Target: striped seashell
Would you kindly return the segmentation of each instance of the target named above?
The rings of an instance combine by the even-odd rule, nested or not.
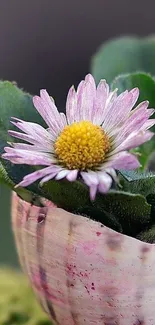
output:
[[[145,243],[114,231],[106,227],[102,224],[82,216],[77,216],[55,207],[49,205],[41,208],[30,204],[22,200],[13,192],[12,209],[12,221],[14,234],[20,261],[25,272],[28,276],[35,293],[43,308],[49,315],[54,325],[155,325],[155,245]]]

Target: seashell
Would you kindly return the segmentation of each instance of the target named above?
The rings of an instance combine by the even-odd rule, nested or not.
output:
[[[40,303],[55,325],[155,325],[155,245],[146,243],[119,233],[108,228],[102,224],[85,217],[73,214],[52,206],[38,207],[25,202],[13,192],[12,207],[12,222],[15,239],[20,261],[24,271],[28,276],[35,293]]]

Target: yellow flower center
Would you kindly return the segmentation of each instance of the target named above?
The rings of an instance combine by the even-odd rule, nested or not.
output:
[[[74,123],[70,125],[65,127],[63,131],[60,134],[55,143],[55,153],[60,163],[69,169],[80,169],[78,170],[94,169],[100,165],[105,159],[105,154],[109,151],[110,147],[110,142],[108,136],[100,126],[93,125],[90,121],[82,121],[78,123]]]

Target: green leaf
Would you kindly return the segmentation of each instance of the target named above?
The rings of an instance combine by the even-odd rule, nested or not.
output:
[[[153,145],[153,149],[150,155],[149,154],[149,158],[146,158],[146,169],[150,171],[155,172],[155,154],[154,147]],[[154,140],[155,142],[155,138],[154,136]]]
[[[49,199],[55,203],[60,207],[70,212],[84,215],[101,222],[105,225],[111,227],[111,228],[129,235],[133,235],[139,232],[144,226],[148,224],[150,220],[151,206],[147,202],[143,195],[136,194],[132,194],[124,192],[111,191],[105,195],[97,194],[95,201],[91,202],[89,198],[89,192],[87,186],[86,186],[78,181],[72,183],[65,181],[50,181],[44,185],[42,189],[45,197]]]
[[[0,183],[1,183],[8,186],[9,188],[13,190],[24,200],[30,203],[35,202],[35,205],[37,205],[41,206],[41,202],[39,197],[25,188],[19,187],[16,188],[15,185],[15,183],[9,178],[7,173],[0,161]]]
[[[87,186],[81,182],[80,181],[70,182],[64,179],[60,181],[52,180],[46,183],[42,186],[40,188],[44,197],[50,200],[58,206],[71,212],[74,212],[81,208],[85,206],[89,206],[91,203],[89,196],[89,191]]]
[[[0,163],[0,183],[6,184],[8,186],[12,189],[13,189],[15,184],[14,184],[10,178],[9,178],[7,173],[1,162]]]
[[[131,171],[127,171],[121,170],[120,172],[119,170],[119,175],[120,183],[122,187],[122,190],[128,192],[133,193],[140,194],[146,197],[151,194],[155,194],[155,174],[154,174],[150,172],[145,172]]]
[[[140,233],[137,238],[148,242],[153,242],[155,238],[154,233],[155,228],[151,225],[155,225],[155,174],[146,172],[141,173],[133,171],[119,171],[120,180],[122,187],[123,190],[129,192],[134,193],[138,193],[144,196],[145,196],[147,202],[151,207],[151,211],[150,216],[149,225],[148,229],[144,229],[147,227],[142,227],[142,231]]]
[[[151,228],[150,228],[139,233],[136,238],[142,241],[149,243],[155,243],[155,225],[152,225]]]
[[[71,183],[66,180],[62,180],[60,181],[50,181],[42,186],[42,192],[45,197],[53,202],[58,206],[68,211],[73,213],[78,214],[89,217],[93,219],[105,223],[103,224],[110,227],[113,229],[121,232],[122,230],[121,226],[117,219],[112,214],[105,210],[101,210],[99,205],[94,204],[90,201],[89,190],[87,186],[79,181]]]
[[[18,88],[15,84],[8,81],[0,81],[0,130],[2,129],[7,131],[9,129],[14,127],[10,124],[10,119],[12,116],[15,117],[20,118],[27,121],[35,122],[43,125],[43,121],[41,117],[33,106],[32,97],[31,95]]]
[[[134,194],[123,192],[114,191],[110,191],[108,194],[104,195],[98,195],[95,202],[95,206],[99,206],[101,210],[103,209],[104,210],[115,216],[115,217],[119,222],[120,223],[124,233],[131,236],[134,236],[147,225],[148,225],[150,221],[151,205],[148,204],[146,200],[142,195],[138,194]]]
[[[151,223],[154,224],[155,224],[155,194],[149,194],[147,197],[147,201],[151,206]]]
[[[117,217],[117,214],[115,217],[114,213],[111,213],[107,211],[102,207],[102,208],[98,205],[90,205],[82,208],[78,208],[75,212],[77,214],[90,218],[99,222],[112,229],[121,233],[123,233],[122,225],[121,224]]]
[[[126,89],[130,90],[133,88],[138,87],[140,91],[139,103],[140,102],[147,100],[149,101],[149,106],[151,107],[155,107],[155,82],[151,75],[141,72],[135,72],[137,73],[125,74],[121,75],[115,78],[112,83],[111,85],[112,89],[118,88],[118,93],[120,93],[126,90]]]
[[[155,75],[155,59],[154,61],[155,53],[155,37],[151,36],[145,38],[133,37],[127,36],[129,37],[122,37],[111,40],[103,44],[98,50],[93,57],[91,63],[91,71],[96,80],[97,84],[102,78],[106,79],[110,83],[118,75],[126,73],[129,73],[137,71],[143,71]]]
[[[155,149],[155,135],[151,140],[143,144],[139,147],[138,147],[131,151],[134,151],[132,152],[138,154],[139,158],[138,158],[140,162],[142,167],[140,169],[144,170],[155,171],[155,155],[154,157]],[[153,132],[155,128],[155,127],[153,127]]]
[[[32,100],[32,96],[20,89],[14,84],[10,82],[6,81],[0,81],[0,156],[4,151],[4,147],[7,146],[7,141],[16,141],[16,139],[12,139],[8,134],[8,129],[15,129],[13,125],[10,122],[11,116],[15,117],[29,121],[38,123],[44,125],[41,117],[36,110],[33,105]],[[5,183],[9,186],[8,179],[15,184],[19,183],[25,175],[34,171],[33,167],[25,165],[14,165],[7,161],[1,158],[0,181]],[[37,191],[37,185],[33,184],[29,189]],[[40,192],[38,189],[38,195]]]

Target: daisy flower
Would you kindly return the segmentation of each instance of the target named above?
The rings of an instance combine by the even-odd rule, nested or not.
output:
[[[26,141],[28,143],[11,143],[11,147],[4,147],[5,153],[1,156],[15,164],[26,164],[31,165],[44,166],[44,168],[38,169],[32,173],[24,177],[18,185],[25,187],[40,179],[41,184],[52,179],[60,180],[64,178],[72,182],[79,178],[90,188],[90,196],[92,200],[96,197],[96,192],[106,193],[111,187],[113,180],[117,181],[117,176],[116,171],[120,169],[130,170],[138,168],[140,165],[136,156],[128,151],[138,146],[151,139],[154,134],[148,130],[155,124],[155,119],[148,119],[154,113],[154,109],[148,109],[148,101],[144,101],[134,108],[139,95],[139,89],[135,88],[117,95],[117,89],[111,93],[108,85],[105,80],[101,80],[96,89],[94,78],[89,73],[85,78],[78,86],[77,91],[72,86],[68,93],[66,105],[66,115],[63,113],[59,113],[53,99],[49,96],[46,90],[40,90],[40,96],[33,97],[33,102],[36,109],[47,124],[47,130],[35,123],[24,121],[17,118],[12,118],[12,122],[21,132],[10,130],[9,134],[13,137]]]

